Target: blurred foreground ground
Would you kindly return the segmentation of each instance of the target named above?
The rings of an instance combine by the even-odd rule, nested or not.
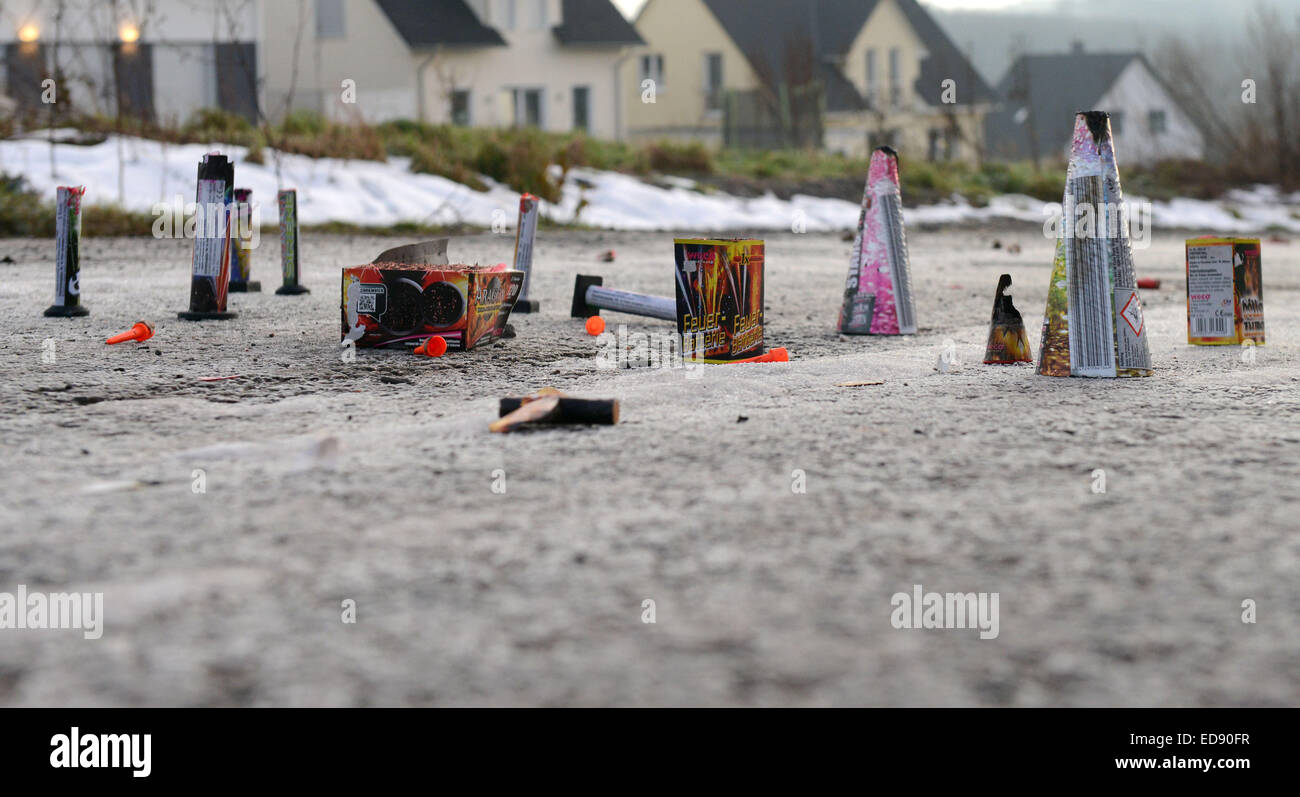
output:
[[[82,287],[89,319],[42,319],[53,292],[52,241],[0,241],[0,309],[10,328],[0,343],[0,590],[104,592],[104,637],[86,641],[78,631],[0,630],[1,705],[609,705],[1294,705],[1300,702],[1300,534],[1300,244],[1264,244],[1267,343],[1251,362],[1237,349],[1186,346],[1182,238],[1170,234],[1136,255],[1139,274],[1165,280],[1143,296],[1157,376],[1144,380],[1058,380],[980,363],[998,274],[1010,272],[1036,354],[1053,245],[1031,227],[987,232],[909,230],[922,333],[909,339],[844,339],[832,331],[851,246],[832,235],[768,236],[768,344],[791,349],[790,365],[710,367],[688,379],[683,371],[597,371],[594,342],[568,314],[574,273],[604,274],[608,286],[670,294],[671,235],[543,232],[533,292],[544,312],[515,318],[517,339],[437,361],[363,351],[351,365],[339,360],[338,267],[368,262],[393,239],[312,236],[302,243],[309,297],[276,297],[278,241],[264,239],[254,267],[267,292],[231,297],[238,321],[196,324],[175,320],[188,298],[189,243],[146,239],[85,241]],[[546,386],[624,402],[620,427],[488,434],[498,398]],[[974,630],[894,630],[889,598],[917,584],[939,592],[999,592],[1000,636],[985,641]],[[488,235],[452,242],[452,256],[472,262],[508,260],[514,238]],[[145,346],[104,347],[103,339],[143,318],[157,323],[157,336]],[[670,332],[669,324],[607,313],[612,331]],[[948,339],[964,367],[942,375],[934,367]],[[1257,625],[1240,621],[1244,599],[1257,601]],[[342,601],[355,600],[357,623],[341,623]],[[644,600],[655,600],[656,624],[642,623]],[[195,469],[206,472],[206,493],[192,492]],[[54,339],[56,363],[41,362],[45,340]],[[1095,470],[1105,470],[1106,493],[1094,494]],[[614,248],[619,261],[602,265],[597,253]]]

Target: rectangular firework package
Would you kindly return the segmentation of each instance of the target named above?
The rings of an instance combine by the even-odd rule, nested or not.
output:
[[[1239,345],[1248,340],[1260,345],[1265,344],[1261,254],[1260,239],[1207,236],[1186,241],[1186,263],[1188,306],[1188,342],[1197,345]]]
[[[763,285],[765,254],[764,243],[758,240],[703,239],[675,239],[675,270],[678,331],[685,341],[691,341],[688,357],[705,362],[727,362],[756,356],[764,353],[764,292]]]
[[[503,265],[492,267],[385,262],[382,255],[380,261],[368,265],[344,268],[342,272],[342,328],[344,341],[351,340],[359,347],[366,348],[416,344],[439,335],[447,342],[449,351],[465,351],[500,338],[523,285],[524,273]]]

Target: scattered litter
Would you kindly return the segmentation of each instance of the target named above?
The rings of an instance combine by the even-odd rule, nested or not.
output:
[[[209,377],[203,377],[199,378],[199,382],[211,383],[215,382],[228,381],[242,378],[242,375],[229,375],[231,376]]]
[[[146,481],[138,480],[119,480],[93,483],[81,489],[80,493],[86,495],[94,495],[125,491],[132,491],[154,486],[161,486],[164,482],[153,480]]]
[[[1158,290],[1161,285],[1161,280],[1154,278],[1141,278],[1137,280],[1137,288],[1145,290]]]
[[[80,303],[80,275],[79,246],[82,226],[81,205],[86,190],[85,186],[73,187],[60,186],[57,190],[56,205],[56,294],[54,304],[44,311],[45,317],[81,317],[89,314],[89,309]]]
[[[605,400],[591,400],[570,397],[553,388],[546,388],[529,397],[501,399],[499,407],[499,419],[488,426],[490,431],[496,433],[506,433],[527,425],[613,425],[619,422],[619,403],[617,399]]]
[[[1014,305],[1010,290],[1012,279],[1009,274],[1003,274],[1000,278],[996,291],[991,324],[983,364],[1012,364],[1033,362],[1028,336],[1020,313]]]
[[[604,252],[599,256],[599,261],[603,263],[613,263],[616,259],[616,251],[611,249]]]
[[[882,381],[853,381],[849,382],[843,382],[835,384],[838,387],[855,387],[878,386],[886,384]]]
[[[739,417],[738,415],[737,423],[744,423],[748,421],[749,420],[748,416],[740,415]]]
[[[782,347],[778,347],[758,356],[738,360],[720,361],[714,361],[712,362],[723,364],[750,364],[773,363],[785,363],[789,362],[789,357],[788,350]]]
[[[116,345],[121,343],[130,341],[143,342],[148,340],[154,336],[154,326],[150,323],[146,321],[140,321],[135,323],[131,330],[111,337],[106,340],[106,344],[111,345]]]
[[[838,323],[838,331],[843,334],[874,335],[916,334],[917,329],[908,254],[905,236],[898,170],[898,155],[891,147],[879,147],[872,154],[851,262],[847,288]]]
[[[594,315],[587,319],[585,326],[587,333],[592,336],[598,336],[604,332],[606,325],[604,319],[598,315]]]
[[[446,340],[440,336],[432,336],[414,350],[414,354],[435,358],[443,356],[446,352],[448,348]]]
[[[602,309],[611,311],[672,321],[677,321],[677,307],[674,298],[647,295],[602,287],[604,277],[578,274],[575,279],[574,295],[571,307],[571,317],[584,319],[598,316]]]
[[[0,264],[15,264],[16,262],[11,256],[7,255],[0,259]]]

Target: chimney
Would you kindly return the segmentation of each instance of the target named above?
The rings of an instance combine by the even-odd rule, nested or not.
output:
[[[1085,47],[1083,41],[1078,39],[1072,40],[1071,49],[1072,54],[1077,55],[1082,55],[1085,51]]]

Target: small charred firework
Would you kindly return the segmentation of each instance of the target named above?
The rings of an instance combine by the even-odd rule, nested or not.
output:
[[[1010,275],[1002,274],[997,287],[989,336],[984,360],[984,364],[1003,364],[1032,363],[1032,359],[1028,337],[1021,314],[1014,305],[1009,289],[1012,283]]]

